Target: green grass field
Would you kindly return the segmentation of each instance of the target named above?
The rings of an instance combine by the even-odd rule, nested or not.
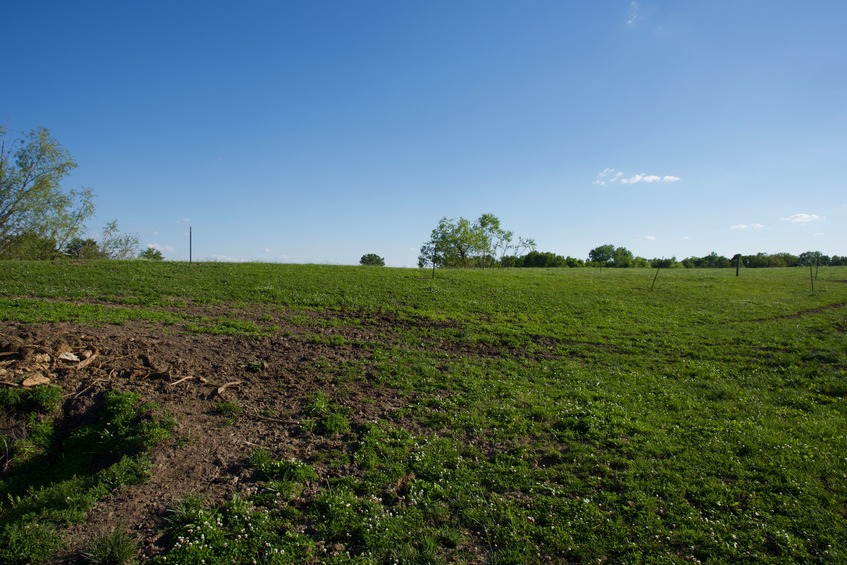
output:
[[[210,506],[189,498],[162,527],[175,541],[157,563],[293,563],[306,562],[421,563],[444,562],[846,562],[847,550],[847,268],[822,268],[812,290],[808,269],[721,270],[662,270],[653,284],[655,271],[637,269],[503,270],[431,271],[356,267],[256,264],[196,264],[104,261],[83,263],[11,262],[0,264],[0,320],[33,324],[69,322],[90,326],[143,320],[180,332],[236,335],[245,340],[278,335],[280,316],[313,332],[291,335],[291,339],[319,339],[328,347],[364,349],[366,355],[327,364],[322,370],[340,384],[363,381],[406,393],[414,399],[387,419],[361,422],[342,398],[310,395],[304,438],[337,437],[344,447],[301,461],[265,451],[245,452],[245,462],[263,476],[259,488]],[[0,526],[20,530],[27,524],[8,493],[17,479],[12,471],[0,487]],[[385,338],[354,340],[355,329],[384,324],[367,334]]]

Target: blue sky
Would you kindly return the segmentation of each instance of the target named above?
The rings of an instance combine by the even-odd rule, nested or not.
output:
[[[97,216],[88,224],[93,235],[110,219],[172,259],[188,259],[188,227],[192,227],[195,259],[356,264],[364,253],[378,253],[392,266],[415,266],[419,248],[442,217],[474,219],[489,211],[516,234],[536,239],[539,250],[583,258],[596,246],[610,242],[645,257],[816,250],[847,255],[847,2],[755,0],[740,2],[616,1],[313,1],[6,2],[3,8],[3,80],[0,89],[0,121],[13,134],[46,126],[80,163],[64,186],[95,191]]]

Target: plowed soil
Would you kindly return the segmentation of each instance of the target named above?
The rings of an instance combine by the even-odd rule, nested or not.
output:
[[[271,337],[224,336],[190,333],[176,326],[140,322],[94,328],[68,324],[38,324],[0,323],[0,380],[7,386],[20,386],[25,379],[38,375],[62,387],[65,398],[60,421],[67,426],[78,424],[107,389],[139,392],[145,402],[155,402],[179,422],[169,441],[154,448],[152,478],[143,484],[124,487],[97,505],[86,523],[70,527],[69,550],[57,563],[77,563],[82,549],[95,534],[122,524],[134,533],[147,557],[160,552],[165,541],[159,537],[167,510],[189,494],[211,502],[230,498],[234,492],[250,492],[255,481],[246,460],[261,446],[280,458],[294,458],[311,463],[322,476],[319,452],[345,448],[342,440],[306,432],[298,425],[308,414],[308,396],[321,389],[330,400],[350,408],[350,425],[381,419],[393,420],[393,412],[408,405],[413,394],[372,385],[367,375],[339,382],[333,369],[364,359],[370,354],[361,344],[371,338],[386,339],[386,319],[365,325],[325,328],[296,326],[283,327]],[[331,346],[302,336],[322,331],[346,338]],[[234,415],[223,414],[216,408],[221,401],[236,403],[244,411]],[[0,431],[10,434],[9,421],[0,421]]]

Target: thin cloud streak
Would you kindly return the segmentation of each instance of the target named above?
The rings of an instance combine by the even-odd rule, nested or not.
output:
[[[606,168],[596,176],[592,184],[602,186],[618,183],[626,185],[633,185],[641,183],[671,183],[680,181],[681,177],[673,175],[661,175],[641,173],[628,176],[621,171],[611,168]]]
[[[630,3],[627,21],[626,24],[629,26],[633,26],[639,21],[640,17],[640,5],[634,1]]]
[[[785,218],[781,218],[781,221],[787,221],[793,223],[798,223],[803,224],[817,221],[821,221],[825,218],[816,214],[799,213]]]
[[[735,230],[748,230],[746,229],[757,230],[764,228],[764,224],[754,223],[752,224],[737,224],[733,225],[728,229]]]
[[[145,246],[150,249],[154,249],[159,251],[163,253],[167,253],[171,254],[175,253],[174,247],[170,245],[163,245],[156,243],[149,243]]]

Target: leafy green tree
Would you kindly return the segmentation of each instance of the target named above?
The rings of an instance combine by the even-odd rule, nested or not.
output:
[[[540,252],[532,250],[523,257],[520,266],[527,268],[563,268],[567,266],[566,258],[551,252]]]
[[[676,260],[675,256],[670,258],[654,258],[649,262],[651,267],[656,269],[661,268],[672,268],[676,264]]]
[[[531,252],[536,250],[536,243],[534,239],[530,238],[526,238],[519,236],[517,242],[513,244],[511,240],[511,232],[509,232],[510,238],[502,248],[501,263],[502,265],[502,258],[506,256],[505,253],[510,251],[519,254],[527,251]]]
[[[576,258],[569,256],[565,257],[566,265],[570,268],[576,268],[585,266],[585,261],[581,259]]]
[[[724,256],[719,255],[713,251],[708,255],[703,257],[703,263],[705,267],[712,268],[728,268],[732,266],[732,263],[730,259]]]
[[[160,261],[165,260],[161,250],[152,247],[148,247],[138,255],[139,259],[154,261]]]
[[[72,258],[79,259],[95,259],[106,258],[100,247],[98,242],[90,238],[85,239],[79,238],[73,238],[66,246],[64,250],[65,255]]]
[[[55,244],[57,243],[52,239],[33,232],[27,232],[7,237],[4,245],[0,242],[0,259],[25,260],[45,260],[55,258],[56,254]]]
[[[512,255],[508,255],[501,257],[499,263],[500,267],[507,268],[519,267],[523,267],[523,258]]]
[[[615,250],[613,255],[612,266],[618,268],[626,268],[634,266],[634,257],[631,251],[624,247],[617,247]]]
[[[360,260],[360,265],[367,266],[384,266],[385,262],[383,258],[378,255],[373,253],[369,253],[362,256]]]
[[[500,220],[492,214],[486,213],[481,216],[474,225],[474,229],[480,232],[482,263],[483,267],[499,265],[506,266],[512,261],[503,261],[511,253],[518,255],[528,250],[534,251],[536,247],[534,239],[519,237],[515,242],[513,231],[501,229]]]
[[[475,233],[469,220],[460,217],[458,221],[450,220],[445,217],[440,220],[438,226],[432,231],[430,240],[421,247],[418,265],[422,267],[430,265],[441,267],[470,267],[474,253],[483,245],[479,232]]]
[[[430,239],[421,247],[418,264],[421,267],[431,266],[440,267],[488,267],[503,263],[502,260],[511,252],[535,248],[535,240],[519,237],[517,242],[513,242],[515,234],[502,228],[499,219],[492,214],[484,214],[474,222],[462,217],[457,220],[442,218],[436,228],[432,231]]]
[[[800,266],[813,266],[822,264],[820,260],[823,255],[820,251],[807,251],[800,254],[798,258],[797,264]]]
[[[437,245],[436,241],[431,240],[424,243],[421,248],[418,260],[418,267],[423,268],[431,266],[434,268],[441,265],[443,261],[443,257]]]
[[[726,257],[719,255],[715,252],[711,252],[710,254],[703,257],[690,257],[683,260],[682,263],[686,268],[728,268],[734,266],[734,259],[730,259]]]
[[[136,234],[122,233],[118,227],[117,221],[113,220],[104,227],[100,244],[100,248],[106,258],[113,259],[130,259],[136,257],[139,244],[139,239]]]
[[[798,266],[798,257],[786,252],[771,254],[761,252],[754,255],[750,255],[742,256],[742,263],[745,267],[752,268],[785,267]]]
[[[615,246],[610,244],[606,244],[597,247],[589,251],[588,260],[589,263],[595,266],[601,267],[606,266],[611,266],[615,255]]]
[[[83,229],[85,221],[93,214],[93,193],[88,189],[64,192],[59,184],[77,165],[73,158],[50,134],[46,128],[34,130],[19,140],[6,141],[6,129],[0,127],[0,255],[19,254],[28,249],[38,257],[44,256],[44,244],[50,243],[49,255],[56,257],[66,244]],[[36,247],[31,246],[36,241],[40,242]]]
[[[649,261],[645,258],[640,256],[635,256],[631,266],[637,268],[649,268],[653,266],[651,261]]]
[[[495,257],[498,251],[500,241],[505,238],[510,238],[512,234],[501,229],[500,220],[492,214],[486,213],[481,216],[472,227],[477,230],[479,241],[479,266],[486,267],[494,266],[495,261]]]
[[[483,266],[508,266],[509,260],[504,263],[504,259],[510,254],[518,256],[527,251],[535,251],[536,243],[534,239],[518,236],[517,241],[514,240],[514,233],[509,230],[505,230],[501,228],[500,220],[492,214],[486,213],[481,216],[474,225],[476,229],[481,230],[484,256],[485,261]]]
[[[610,244],[606,244],[592,249],[589,253],[588,262],[594,266],[603,267],[613,267],[622,268],[634,266],[635,260],[633,253],[624,247],[616,247]]]

